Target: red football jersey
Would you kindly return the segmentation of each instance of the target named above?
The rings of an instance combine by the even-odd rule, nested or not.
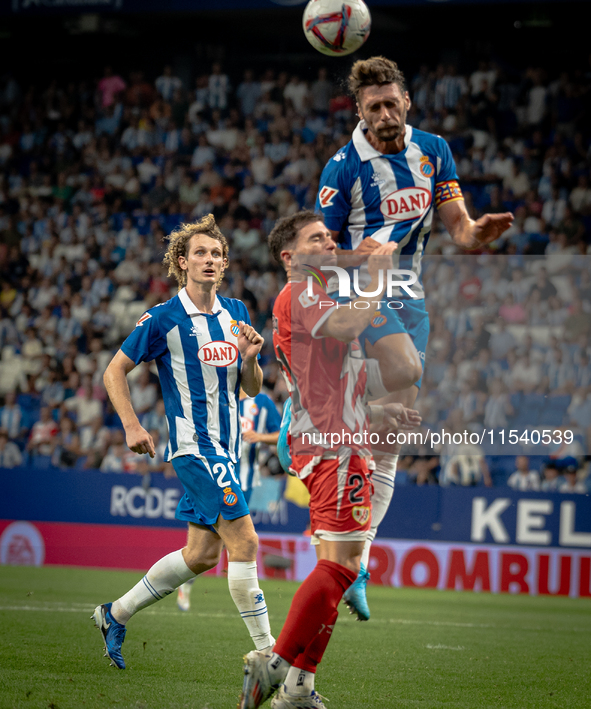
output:
[[[365,399],[366,377],[365,363],[358,340],[346,343],[322,335],[319,329],[338,305],[318,286],[313,284],[313,296],[308,295],[307,282],[289,282],[276,299],[273,311],[273,341],[276,354],[291,394],[292,403],[291,438],[293,455],[321,455],[328,451],[336,452],[343,445],[355,453],[367,455],[369,451],[369,419]]]

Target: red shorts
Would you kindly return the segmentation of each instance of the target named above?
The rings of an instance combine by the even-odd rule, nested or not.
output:
[[[341,459],[321,459],[314,465],[309,473],[305,474],[314,460],[312,456],[296,456],[292,460],[292,469],[303,472],[302,480],[310,494],[310,514],[312,535],[330,540],[364,541],[371,524],[371,499],[372,488],[367,460],[358,456]]]

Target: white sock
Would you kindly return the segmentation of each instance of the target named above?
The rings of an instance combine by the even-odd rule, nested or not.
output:
[[[372,517],[371,528],[365,542],[361,558],[361,563],[368,569],[370,549],[372,543],[375,538],[378,527],[382,521],[388,509],[393,495],[395,482],[396,468],[399,456],[388,454],[379,457],[375,469],[372,474],[371,478],[373,485],[373,493],[371,497],[372,507]]]
[[[285,681],[285,689],[288,694],[298,696],[310,696],[314,688],[314,680],[315,674],[292,666],[288,672]]]
[[[195,576],[185,563],[181,550],[177,550],[162,558],[152,566],[142,580],[123,596],[113,603],[111,611],[116,620],[120,623],[124,624],[138,611],[155,603],[171,593],[179,586]]]
[[[287,674],[291,666],[289,663],[276,653],[274,651],[267,662],[268,666],[269,676],[272,684],[279,684],[284,682]]]
[[[271,634],[267,608],[263,592],[259,587],[256,561],[250,562],[228,562],[228,582],[230,593],[246,625],[257,650],[261,650],[271,647],[276,642]]]

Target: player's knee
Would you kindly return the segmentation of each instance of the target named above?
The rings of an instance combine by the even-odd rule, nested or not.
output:
[[[230,561],[242,561],[255,560],[257,555],[258,547],[258,537],[255,531],[243,534],[238,538],[231,541],[227,540],[226,545]]]
[[[221,552],[221,547],[216,546],[205,549],[193,549],[187,546],[183,550],[183,558],[188,568],[194,573],[202,573],[207,570],[215,567],[219,563]]]
[[[420,358],[417,352],[414,352],[404,353],[393,362],[388,363],[382,372],[382,378],[386,389],[390,392],[400,391],[411,387],[422,377],[422,367]]]

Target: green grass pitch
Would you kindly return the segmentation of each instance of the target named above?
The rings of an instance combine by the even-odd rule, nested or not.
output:
[[[329,709],[349,709],[393,707],[538,709],[544,707],[571,709],[591,707],[591,600],[391,589],[371,586],[368,595],[373,618],[367,623],[356,623],[344,607],[316,680],[318,691],[330,700]],[[242,683],[241,658],[253,646],[230,598],[225,578],[199,578],[193,588],[191,612],[177,612],[174,595],[136,615],[130,622],[123,652],[128,669],[122,672],[108,666],[108,659],[102,657],[100,635],[89,617],[96,604],[117,598],[142,576],[136,573],[51,567],[31,568],[0,566],[0,709],[229,709],[235,707]],[[297,584],[283,581],[262,582],[275,635],[279,633]]]

